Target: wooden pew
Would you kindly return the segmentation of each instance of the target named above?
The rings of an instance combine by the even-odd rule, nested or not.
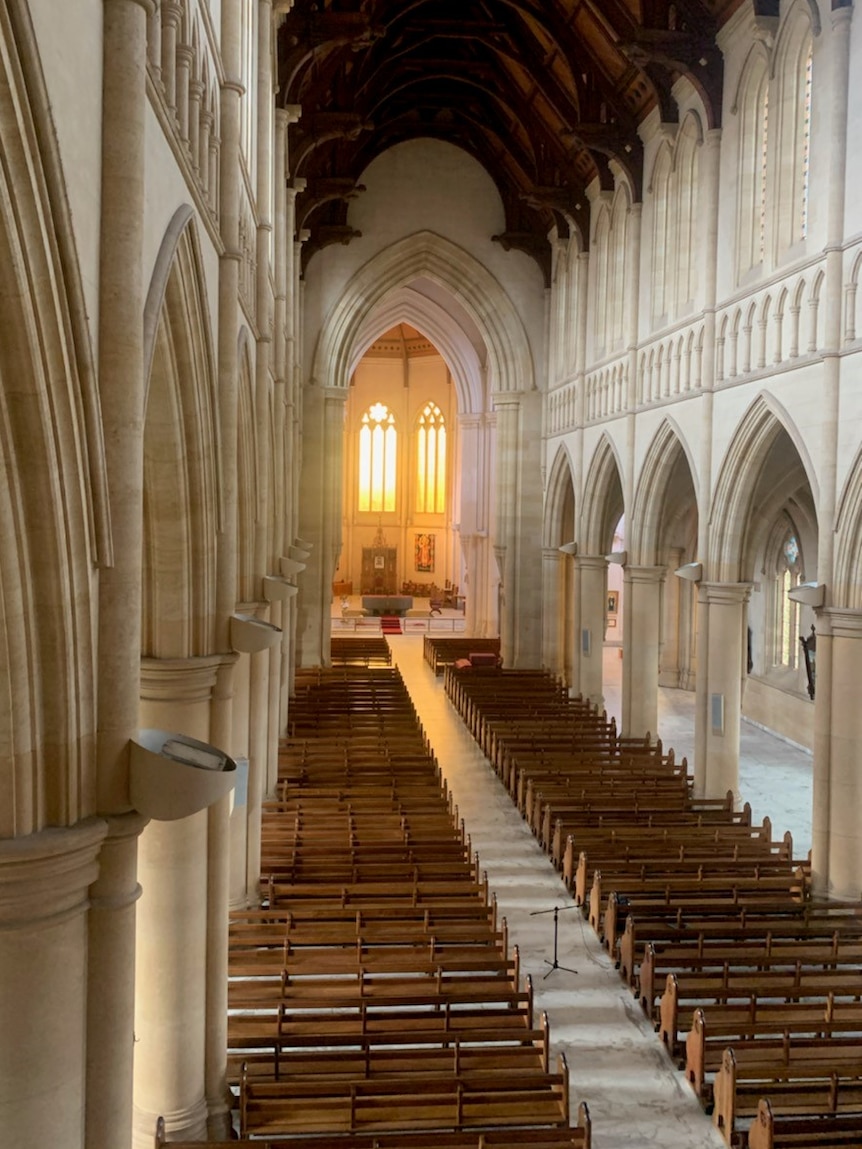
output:
[[[804,1065],[802,1053],[794,1059],[757,1060],[760,1054],[745,1055],[742,1046],[725,1050],[721,1066],[715,1077],[713,1092],[713,1122],[730,1147],[738,1142],[738,1123],[757,1116],[761,1099],[767,1095],[774,1112],[796,1117],[862,1113],[862,1045],[857,1041],[838,1052],[834,1044],[830,1059],[824,1064]]]
[[[862,1109],[848,1113],[821,1113],[813,1117],[803,1117],[785,1114],[775,1115],[768,1099],[760,1098],[757,1112],[747,1132],[747,1149],[835,1149],[851,1147],[856,1149],[862,1141]]]
[[[183,1142],[185,1149],[229,1149],[240,1144],[252,1144],[258,1149],[591,1149],[591,1121],[587,1104],[582,1102],[578,1107],[577,1126],[490,1128],[475,1132],[468,1130],[457,1132],[444,1130],[422,1133],[387,1133],[311,1136],[291,1135],[288,1139],[268,1138],[249,1141],[203,1141]],[[160,1117],[157,1122],[154,1149],[165,1149],[168,1143],[164,1119]]]
[[[819,1000],[807,996],[786,1001],[753,997],[747,1002],[722,1003],[695,1009],[691,1028],[685,1039],[685,1076],[701,1100],[708,1104],[711,1094],[711,1078],[720,1068],[725,1048],[771,1036],[787,1036],[792,1042],[804,1037],[845,1037],[862,1034],[862,1001],[854,997],[839,999],[831,992]]]
[[[567,1126],[569,1122],[569,1078],[564,1055],[560,1055],[555,1072],[492,1071],[468,1070],[442,1074],[413,1072],[404,1058],[401,1073],[370,1080],[363,1077],[349,1080],[269,1081],[243,1074],[240,1085],[240,1135],[286,1135],[292,1132],[343,1133],[428,1130],[440,1127],[458,1130],[488,1126],[528,1125]]]
[[[862,996],[862,968],[852,965],[834,970],[803,966],[800,962],[796,968],[734,967],[688,975],[669,974],[658,1008],[659,1019],[658,1028],[659,1036],[671,1054],[675,1053],[683,1031],[689,1030],[693,1024],[695,1011],[710,1002],[725,1003],[736,1001],[747,1002],[754,996],[761,1002],[769,998],[785,1001],[813,998],[826,1002],[829,992],[838,997]]]

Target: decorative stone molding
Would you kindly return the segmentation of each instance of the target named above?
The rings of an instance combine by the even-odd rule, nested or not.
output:
[[[84,912],[89,904],[88,889],[99,876],[98,855],[108,831],[108,824],[102,818],[91,818],[69,828],[50,828],[28,836],[0,841],[0,931],[53,925]]]

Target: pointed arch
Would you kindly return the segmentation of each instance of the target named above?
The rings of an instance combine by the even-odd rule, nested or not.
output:
[[[785,409],[773,396],[763,391],[752,403],[742,418],[728,447],[721,465],[713,499],[710,519],[713,544],[711,560],[712,577],[718,581],[737,581],[751,576],[752,572],[744,569],[746,558],[746,534],[751,516],[753,499],[758,480],[770,449],[781,431],[786,433],[795,449],[807,479],[815,507],[818,501],[818,490],[810,456],[801,434]]]
[[[142,655],[157,658],[189,657],[212,653],[215,615],[215,541],[221,517],[216,462],[219,453],[215,393],[215,369],[205,285],[195,222],[187,217],[177,233],[179,212],[164,238],[144,312],[153,322],[144,424],[144,584],[142,630]]]
[[[14,1],[0,8],[0,306],[3,318],[0,346],[0,564],[0,684],[0,838],[24,836],[51,826],[70,826],[95,812],[95,746],[96,712],[94,631],[96,563],[112,561],[99,402],[83,290],[53,123],[27,4]]]
[[[614,529],[625,510],[622,480],[622,468],[616,447],[607,435],[603,434],[593,454],[584,485],[579,534],[583,544],[580,548],[585,554],[602,554],[608,551],[612,542]]]
[[[695,505],[700,505],[696,466],[689,446],[676,423],[669,418],[664,418],[653,438],[645,457],[637,483],[629,528],[630,549],[635,563],[642,565],[657,565],[659,561],[661,523],[672,479],[683,458],[695,493]]]
[[[318,384],[346,389],[360,334],[369,315],[394,292],[425,276],[445,288],[476,324],[487,349],[491,386],[500,391],[536,390],[532,357],[524,326],[510,298],[495,278],[466,251],[440,236],[428,231],[415,234],[395,243],[372,259],[355,273],[327,317],[319,336],[313,359],[312,380]]]
[[[258,463],[261,455],[258,444],[251,335],[245,326],[240,334],[238,359],[239,365],[237,443],[237,600],[249,604],[256,599],[259,585],[256,578],[265,572],[256,570],[256,525],[260,520],[260,500],[261,480]]]
[[[574,530],[574,520],[570,523],[565,521],[565,511],[570,502],[574,503],[574,470],[567,446],[563,442],[558,449],[555,455],[548,480],[543,528],[543,546],[548,547],[559,546],[574,539],[566,533]]]
[[[836,545],[832,599],[833,605],[854,609],[862,609],[862,450],[859,450],[854,460],[844,484],[837,509],[836,522]]]

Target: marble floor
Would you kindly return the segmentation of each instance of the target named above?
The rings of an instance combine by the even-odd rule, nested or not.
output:
[[[594,1149],[658,1145],[665,1149],[716,1149],[725,1144],[700,1107],[682,1073],[675,1068],[631,993],[625,987],[593,932],[571,902],[562,881],[516,811],[508,795],[444,694],[443,685],[423,660],[421,635],[390,636],[394,663],[399,667],[470,835],[509,928],[511,943],[518,946],[522,972],[533,979],[537,1014],[548,1012],[553,1053],[564,1052],[569,1066],[573,1116],[580,1101],[586,1101],[592,1116]],[[792,830],[797,856],[810,845],[811,767],[808,755],[751,726],[743,732],[742,793],[759,821],[769,812],[775,831]],[[679,754],[692,755],[693,697],[680,691],[661,691],[659,736]],[[606,704],[609,713],[618,713],[620,664],[616,649],[606,651]],[[555,906],[558,911],[557,969],[553,967]]]

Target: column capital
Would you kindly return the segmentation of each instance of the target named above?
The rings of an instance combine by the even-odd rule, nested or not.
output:
[[[172,659],[141,658],[141,697],[144,701],[193,703],[211,701],[220,670],[226,665],[233,665],[239,660],[239,654],[231,653]]]
[[[0,841],[0,931],[31,926],[53,925],[64,919],[83,913],[88,906],[88,889],[99,876],[98,855],[109,827],[103,818],[90,818],[70,828],[53,827],[30,835]]]
[[[606,558],[602,555],[577,554],[572,557],[574,563],[577,567],[585,569],[602,570],[606,570],[609,565]]]
[[[748,602],[753,587],[753,583],[745,582],[726,583],[716,582],[700,582],[699,588],[704,600],[710,604],[727,605],[743,605]]]
[[[657,583],[663,581],[667,573],[667,568],[663,566],[646,565],[642,566],[626,564],[623,569],[624,582]]]
[[[862,639],[862,610],[836,607],[830,607],[815,612],[817,621],[816,626],[817,634],[830,634],[834,637],[846,639]]]

